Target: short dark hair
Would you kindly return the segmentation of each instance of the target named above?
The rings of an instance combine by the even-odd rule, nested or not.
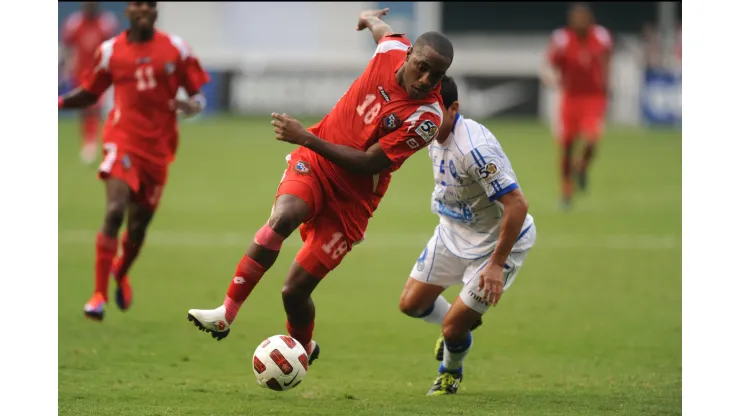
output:
[[[452,77],[445,75],[441,81],[441,86],[440,91],[445,109],[449,108],[455,101],[458,101],[458,91],[457,86],[455,81]]]
[[[441,33],[433,31],[429,31],[424,33],[418,37],[414,45],[419,47],[420,51],[423,46],[429,46],[436,52],[452,61],[454,56],[454,50],[451,42]]]

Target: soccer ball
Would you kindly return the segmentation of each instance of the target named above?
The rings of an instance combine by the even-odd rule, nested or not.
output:
[[[305,376],[308,368],[308,356],[302,345],[292,337],[284,335],[274,335],[263,341],[256,349],[253,355],[253,368],[257,383],[263,387],[278,391],[290,390],[298,385]]]

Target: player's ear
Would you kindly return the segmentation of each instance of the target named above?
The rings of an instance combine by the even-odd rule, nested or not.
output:
[[[456,114],[459,110],[459,101],[454,101],[450,106],[450,110],[451,110]]]
[[[407,51],[406,57],[405,61],[408,62],[413,51],[413,46],[411,46]]]

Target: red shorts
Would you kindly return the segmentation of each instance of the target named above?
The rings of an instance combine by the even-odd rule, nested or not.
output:
[[[287,157],[289,167],[285,172],[276,193],[276,200],[280,195],[289,194],[299,197],[309,205],[309,215],[299,229],[301,237],[304,243],[296,258],[297,263],[313,276],[317,278],[322,278],[341,263],[343,259],[353,246],[362,240],[370,215],[355,201],[335,197],[334,193],[327,179],[321,171],[315,167],[310,157],[302,157],[300,150]]]
[[[132,191],[134,199],[147,208],[153,211],[157,209],[167,178],[169,168],[156,165],[128,152],[120,151],[114,143],[103,143],[104,157],[98,169],[99,179],[116,178],[126,182]]]
[[[561,100],[560,111],[560,127],[559,138],[563,144],[571,144],[577,137],[581,135],[588,141],[595,141],[599,140],[603,132],[603,127],[607,101],[606,97],[600,96],[569,96],[565,95]]]

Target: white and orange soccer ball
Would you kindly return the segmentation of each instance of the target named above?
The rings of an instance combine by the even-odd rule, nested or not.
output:
[[[308,368],[308,355],[300,343],[292,337],[285,335],[274,335],[263,341],[256,349],[253,355],[253,369],[258,384],[263,387],[278,391],[290,390],[298,385],[306,375]]]

